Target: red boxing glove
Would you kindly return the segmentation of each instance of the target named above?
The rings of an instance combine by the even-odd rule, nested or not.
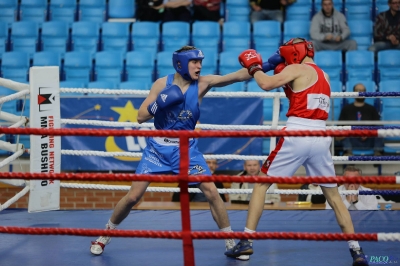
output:
[[[285,63],[281,63],[277,65],[274,70],[274,75],[279,74],[282,70],[283,72],[283,70],[286,66],[286,64]]]
[[[262,71],[262,59],[261,55],[256,52],[258,51],[251,49],[249,49],[244,51],[239,55],[238,59],[240,63],[243,67],[247,68],[248,70],[249,75],[253,76],[255,72],[260,71]]]

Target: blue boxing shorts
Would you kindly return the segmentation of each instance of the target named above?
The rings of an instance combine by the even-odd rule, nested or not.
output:
[[[179,174],[180,161],[179,138],[151,137],[147,139],[147,145],[143,152],[142,158],[136,170],[136,174],[166,174],[171,173]],[[211,173],[202,154],[198,149],[197,145],[198,141],[197,139],[191,139],[189,142],[189,175],[211,175]],[[198,182],[193,182],[189,185],[198,184]]]

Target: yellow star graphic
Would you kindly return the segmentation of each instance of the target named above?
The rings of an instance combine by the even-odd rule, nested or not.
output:
[[[111,109],[121,115],[118,117],[118,122],[137,122],[137,116],[138,110],[134,108],[134,107],[131,101],[127,101],[126,105],[123,107],[111,107]]]
[[[97,104],[94,106],[94,110],[101,110],[101,105]]]

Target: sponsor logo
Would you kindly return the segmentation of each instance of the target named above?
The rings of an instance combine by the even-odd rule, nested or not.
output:
[[[271,162],[269,161],[271,160],[266,160],[263,165],[264,168],[269,168]]]
[[[163,94],[160,95],[162,100],[164,101],[162,102],[165,102],[168,96],[169,95]]]
[[[38,101],[39,111],[40,112],[48,111],[53,109],[52,105],[55,101],[55,94],[53,94],[54,89],[49,87],[39,87]]]
[[[393,264],[399,264],[400,266],[400,261],[399,257],[391,255],[369,255],[367,256],[366,254],[366,257],[370,265],[374,265]]]
[[[206,171],[203,167],[199,165],[196,165],[194,166],[188,170],[188,174],[192,175],[196,175],[204,173]]]
[[[198,57],[204,57],[204,56],[201,50],[199,50],[199,52],[197,56]]]
[[[164,142],[168,143],[172,143],[176,144],[179,143],[179,140],[174,140],[166,138],[164,138]]]
[[[189,110],[183,110],[179,113],[178,118],[178,119],[182,120],[186,120],[192,118],[193,116],[192,112]]]
[[[243,56],[245,56],[247,61],[251,60],[252,59],[257,57],[257,56],[254,52],[251,52],[247,53]]]
[[[308,94],[307,97],[307,108],[308,110],[312,110],[319,109],[325,111],[329,113],[330,101],[330,100],[329,96],[322,94]]]

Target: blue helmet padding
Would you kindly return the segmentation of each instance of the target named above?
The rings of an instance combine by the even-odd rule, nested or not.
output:
[[[204,56],[201,50],[197,49],[193,49],[195,50],[190,50],[179,52],[174,52],[173,55],[173,66],[178,73],[185,79],[190,81],[191,79],[192,81],[188,68],[188,64],[190,60],[203,60]]]

